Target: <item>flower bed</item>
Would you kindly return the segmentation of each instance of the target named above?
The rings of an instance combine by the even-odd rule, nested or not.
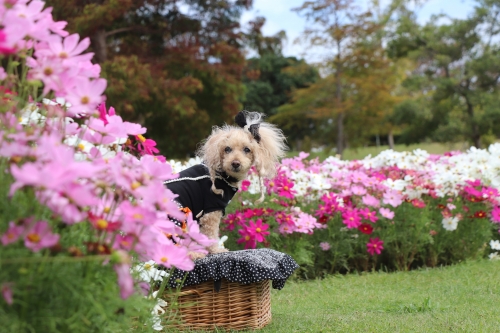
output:
[[[277,178],[266,182],[268,196],[262,205],[253,205],[259,191],[257,179],[253,176],[245,182],[241,193],[224,221],[226,231],[234,241],[229,243],[230,248],[266,246],[291,254],[303,267],[302,274],[311,277],[330,272],[380,268],[388,270],[406,270],[416,267],[455,263],[465,259],[487,256],[496,258],[500,249],[498,232],[500,220],[499,194],[500,180],[500,144],[494,144],[486,150],[472,148],[465,153],[451,152],[444,155],[431,155],[421,150],[400,153],[388,150],[376,156],[357,161],[344,161],[332,156],[323,161],[305,159],[309,154],[301,153],[298,157],[283,159]]]

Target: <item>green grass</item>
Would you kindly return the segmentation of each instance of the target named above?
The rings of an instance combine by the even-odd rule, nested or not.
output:
[[[371,273],[360,275],[337,275],[321,280],[287,283],[282,291],[272,291],[272,322],[258,333],[325,332],[487,332],[500,332],[499,310],[500,298],[500,262],[478,261],[442,268],[394,273]]]
[[[430,143],[421,143],[423,144],[403,145],[395,145],[394,150],[402,152],[403,151],[412,151],[419,148],[425,150],[430,153],[435,154],[441,154],[448,151],[453,150],[459,150],[464,149],[463,144],[452,144]],[[371,147],[350,148],[346,149],[344,153],[343,159],[347,160],[351,160],[362,159],[370,154],[372,155],[372,157],[389,148],[388,146],[369,146]],[[312,158],[318,157],[322,160],[329,156],[334,155],[334,153],[326,152],[319,153],[311,153],[310,156]],[[297,156],[299,152],[293,151],[288,153],[288,157]]]

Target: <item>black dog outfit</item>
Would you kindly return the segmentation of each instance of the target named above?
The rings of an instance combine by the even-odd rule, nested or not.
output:
[[[225,209],[230,202],[234,195],[239,189],[229,184],[237,180],[223,173],[218,173],[215,180],[215,187],[224,191],[222,197],[220,194],[216,194],[211,190],[212,184],[207,166],[203,164],[199,164],[191,167],[180,172],[178,178],[169,180],[164,182],[167,188],[177,195],[176,201],[180,209],[187,213],[192,212],[192,218],[199,223],[199,219],[205,214],[216,211],[222,211],[225,215]],[[179,226],[182,227],[182,222],[172,218],[170,219]]]

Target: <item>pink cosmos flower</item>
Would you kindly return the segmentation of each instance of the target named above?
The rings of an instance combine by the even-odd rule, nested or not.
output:
[[[61,39],[59,36],[52,35],[49,40],[49,48],[53,55],[59,58],[65,65],[72,66],[76,64],[81,61],[91,60],[93,53],[83,54],[85,55],[79,55],[84,51],[90,46],[90,40],[88,37],[83,39],[80,41],[80,36],[77,34],[73,34]]]
[[[157,143],[153,140],[144,138],[145,137],[140,134],[135,136],[138,141],[138,145],[137,148],[141,154],[146,154],[153,155],[158,153],[160,151],[155,147]]]
[[[253,221],[249,221],[247,229],[248,234],[249,234],[258,242],[262,242],[265,240],[265,236],[271,234],[267,231],[266,231],[269,227],[269,225],[263,223],[262,219],[258,219],[255,223]]]
[[[411,200],[412,205],[417,208],[424,208],[426,205],[424,201],[422,200],[416,199],[412,199],[414,200]]]
[[[11,283],[2,283],[4,284],[0,285],[0,290],[4,299],[8,305],[12,305],[13,303],[13,292],[12,288],[13,284]]]
[[[174,267],[185,271],[189,271],[193,269],[194,265],[193,261],[189,258],[188,254],[187,249],[183,247],[179,247],[173,244],[157,244],[154,249],[154,253],[152,259],[158,264],[169,268]]]
[[[319,245],[320,248],[324,251],[328,251],[331,247],[331,245],[327,242],[321,242]]]
[[[401,194],[399,194],[399,192],[393,190],[389,190],[383,194],[383,202],[392,206],[395,207],[399,206],[403,202],[403,198]]]
[[[370,255],[381,254],[381,253],[384,248],[383,246],[384,242],[377,237],[378,238],[370,238],[368,243],[367,244],[367,250]]]
[[[377,208],[380,206],[380,200],[371,195],[367,194],[368,195],[363,196],[362,201],[365,205]]]
[[[243,180],[241,184],[241,191],[248,191],[249,187],[251,183],[249,180]]]
[[[14,222],[13,221],[9,222],[9,227],[5,233],[0,239],[0,240],[4,246],[5,246],[16,241],[17,241],[24,231],[24,226],[18,225]]]
[[[120,290],[120,295],[122,299],[126,299],[132,295],[134,291],[134,282],[130,272],[131,268],[129,263],[120,263],[113,266],[113,267],[117,275],[117,280]]]
[[[279,197],[280,196],[285,197],[289,199],[293,199],[296,192],[293,190],[294,184],[294,183],[287,179],[283,179],[283,181],[279,185],[277,189]]]
[[[497,206],[493,208],[491,212],[491,220],[496,223],[500,223],[500,207],[498,206]]]
[[[351,187],[351,191],[353,195],[357,195],[362,196],[366,194],[367,192],[365,188],[364,187],[355,185]]]
[[[361,215],[366,219],[374,223],[378,220],[378,217],[376,216],[376,212],[373,212],[368,209],[369,208],[365,208],[360,210]]]
[[[57,244],[60,236],[51,232],[49,225],[46,221],[39,221],[30,229],[26,232],[25,241],[25,246],[30,249],[34,252],[38,252],[43,248],[51,247]]]
[[[394,217],[394,212],[387,208],[380,208],[379,211],[382,216],[388,219],[392,220]]]
[[[95,113],[96,107],[101,103],[103,99],[102,95],[106,88],[108,82],[104,79],[96,79],[91,81],[88,78],[78,78],[75,86],[70,88],[66,97],[71,106],[68,110],[68,116],[74,116],[82,114],[89,115]]]
[[[236,241],[238,244],[245,243],[244,249],[252,249],[256,248],[256,240],[253,234],[249,232],[248,228],[245,228],[238,230],[238,232],[242,237]]]
[[[357,211],[354,209],[350,210],[346,210],[342,215],[343,223],[346,225],[348,229],[357,228],[360,224],[361,226],[361,218]]]

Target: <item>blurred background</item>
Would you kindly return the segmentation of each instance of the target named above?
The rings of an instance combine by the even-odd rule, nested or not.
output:
[[[108,80],[107,105],[114,106],[124,119],[141,123],[148,128],[147,136],[155,140],[162,154],[169,158],[183,159],[192,155],[198,143],[209,134],[213,125],[232,124],[234,115],[242,109],[267,113],[270,121],[283,128],[292,151],[310,151],[319,156],[338,154],[347,159],[361,158],[388,148],[403,150],[419,147],[434,153],[473,146],[483,148],[496,141],[500,133],[500,97],[498,93],[500,73],[500,0],[153,0],[46,0],[47,4],[54,7],[54,19],[68,21],[68,31],[91,37],[91,51],[95,53],[94,61],[100,64],[103,76]]]

